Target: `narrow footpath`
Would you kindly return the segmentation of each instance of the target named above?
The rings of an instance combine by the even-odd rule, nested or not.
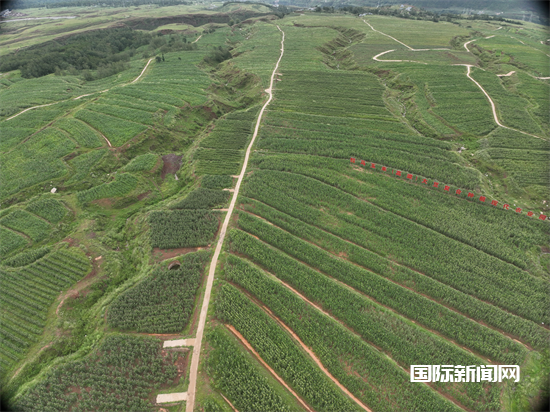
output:
[[[259,114],[251,141],[246,151],[244,161],[241,172],[239,175],[229,208],[224,220],[216,247],[210,266],[207,281],[206,288],[195,339],[195,345],[192,357],[189,380],[188,393],[186,405],[186,412],[193,412],[198,371],[202,342],[213,282],[218,259],[225,237],[229,222],[231,218],[239,192],[241,184],[245,174],[251,150],[257,136],[263,113],[273,98],[273,89],[274,79],[284,52],[284,44],[285,34],[278,25],[278,30],[282,32],[281,51],[279,58],[271,75],[270,86],[266,91],[270,96],[263,106]]]

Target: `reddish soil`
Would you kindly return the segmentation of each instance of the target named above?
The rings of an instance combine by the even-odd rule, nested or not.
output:
[[[223,398],[230,406],[233,410],[233,411],[238,412],[239,412],[227,398],[222,394],[220,394]]]
[[[164,179],[167,174],[174,174],[180,169],[182,160],[182,156],[174,154],[170,154],[162,156],[163,163],[163,168],[161,174],[161,178]]]
[[[103,207],[107,207],[107,208],[111,207],[114,202],[114,200],[109,198],[105,198],[103,199],[95,200],[90,203],[95,204],[96,204]]]
[[[183,248],[167,249],[153,248],[153,257],[157,263],[158,262],[178,256],[184,255],[188,253],[195,252],[199,250],[203,249],[203,247],[196,247],[194,248]]]
[[[260,362],[299,402],[306,410],[310,412],[314,412],[293,390],[289,387],[283,379],[279,377],[275,371],[267,364],[255,350],[237,330],[232,326],[228,324],[225,325],[241,342]]]
[[[146,192],[145,192],[137,196],[137,199],[141,201],[142,200],[148,196],[151,192],[152,191],[148,191]]]

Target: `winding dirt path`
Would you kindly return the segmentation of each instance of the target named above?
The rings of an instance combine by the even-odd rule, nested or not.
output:
[[[385,54],[395,51],[396,50],[390,50],[383,52],[373,57],[373,60],[380,62],[411,62],[416,63],[423,64],[427,65],[427,63],[417,61],[409,60],[382,60],[377,57],[379,57]]]
[[[370,23],[363,19],[364,22],[374,31],[392,39],[397,42],[401,44],[410,50],[414,50],[413,48],[400,41],[393,37],[375,29],[374,28]]]
[[[132,84],[138,81],[142,76],[153,59],[154,58],[149,59],[149,60],[144,68],[138,77],[130,83]]]
[[[306,410],[310,412],[315,412],[289,387],[286,383],[261,357],[250,344],[232,325],[227,324],[225,325],[241,342],[260,362],[288,391],[292,393],[292,394]]]
[[[78,100],[85,97],[100,93],[104,93],[112,89],[105,89],[105,90],[82,95],[71,99],[63,100],[47,104],[34,106],[26,109],[10,117],[5,120],[6,121],[10,120],[30,110],[53,105],[69,101],[70,100]],[[139,76],[130,83],[124,84],[120,86],[125,86],[129,84],[133,84],[141,78],[148,66],[153,59],[153,58],[149,59],[149,60]],[[110,142],[103,136],[110,146],[111,146]]]
[[[199,41],[199,39],[204,35],[201,34],[197,39],[192,42],[193,43],[195,43]]]
[[[510,71],[509,73],[505,74],[497,74],[498,77],[506,77],[510,76],[515,73],[517,72],[515,71]]]
[[[524,134],[533,137],[545,140],[544,138],[525,132],[503,125],[499,120],[496,111],[496,107],[493,101],[489,95],[477,81],[471,77],[471,67],[475,67],[473,65],[463,64],[458,64],[467,67],[467,74],[466,72],[467,77],[477,85],[485,95],[489,101],[491,105],[494,119],[498,126]]]
[[[474,39],[469,41],[465,43],[464,42],[464,47],[466,50],[466,51],[470,52],[470,51],[467,46],[468,44],[473,42],[479,39]]]
[[[421,49],[415,49],[409,46],[393,37],[375,29],[372,25],[365,20],[363,18],[363,20],[372,30],[385,36],[390,38],[406,47],[411,51],[415,52],[420,51],[441,50],[451,50],[448,48],[435,48],[431,49],[427,48]],[[395,50],[392,50],[385,52],[378,55],[376,57],[381,55],[382,54],[387,53]],[[402,60],[395,60],[398,61],[402,61]],[[407,61],[408,60],[404,60],[403,61]]]
[[[26,112],[37,108],[49,106],[59,103],[61,102],[54,102],[48,104],[40,105],[28,108],[6,119],[6,121],[10,120]]]
[[[193,352],[190,370],[188,393],[188,399],[186,405],[186,412],[193,412],[198,371],[202,342],[211,293],[216,267],[230,219],[232,215],[239,192],[242,181],[244,177],[250,155],[251,150],[257,136],[263,113],[273,98],[273,84],[279,65],[284,53],[284,47],[285,33],[277,26],[278,30],[282,33],[281,46],[281,52],[271,76],[270,87],[265,91],[269,94],[269,98],[263,106],[259,114],[251,141],[246,151],[243,165],[236,184],[228,212],[227,212],[221,229],[220,234],[212,260],[210,264],[205,293],[200,315],[195,342],[195,349]]]

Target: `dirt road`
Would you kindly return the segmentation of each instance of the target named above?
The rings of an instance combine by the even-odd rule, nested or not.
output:
[[[281,47],[281,52],[271,76],[270,87],[265,91],[269,94],[269,98],[263,106],[259,114],[251,141],[246,151],[242,169],[237,181],[229,208],[224,220],[214,254],[210,265],[204,298],[200,314],[195,341],[195,349],[193,352],[190,371],[188,394],[188,399],[186,405],[186,412],[193,412],[198,371],[202,342],[213,282],[218,259],[226,233],[245,173],[251,150],[257,136],[263,113],[273,98],[273,87],[275,76],[284,53],[284,44],[285,34],[278,25],[277,27],[282,34]]]
[[[39,108],[49,106],[60,103],[70,100],[70,99],[64,100],[47,104],[35,106],[28,108],[6,119],[6,121],[10,120],[30,110]],[[149,59],[149,60],[139,76],[130,83],[125,84],[120,86],[124,86],[128,84],[132,84],[139,80],[142,76],[150,63],[154,58]],[[111,89],[105,89],[105,90],[82,95],[72,99],[73,100],[78,100],[84,97],[100,93],[105,93]],[[103,136],[110,146],[111,146],[110,142]]]
[[[390,38],[406,47],[411,51],[417,52],[418,51],[442,50],[451,50],[447,48],[441,48],[427,49],[429,48],[421,49],[415,49],[409,46],[393,37],[378,30],[374,29],[374,27],[369,23],[365,20],[363,20],[372,30],[385,36]],[[389,51],[382,53],[382,54],[390,52],[391,51]],[[382,55],[380,54],[375,57]],[[400,60],[395,60],[398,61],[402,61]]]
[[[521,133],[527,135],[544,140],[547,140],[538,136],[515,129],[504,125],[499,121],[496,110],[496,107],[493,101],[489,95],[477,81],[471,77],[471,68],[475,66],[471,65],[462,65],[467,67],[467,74],[466,72],[467,77],[477,85],[485,95],[489,101],[491,105],[494,119],[495,123],[501,127]]]
[[[153,59],[152,57],[150,60],[149,58],[149,60],[139,76],[133,81],[131,82],[132,84],[139,80],[142,76],[150,63]]]
[[[385,54],[395,51],[396,50],[390,50],[383,52],[373,57],[373,60],[380,62],[412,62],[416,63],[423,64],[427,65],[427,63],[417,61],[407,60],[382,60],[377,57],[379,57]]]

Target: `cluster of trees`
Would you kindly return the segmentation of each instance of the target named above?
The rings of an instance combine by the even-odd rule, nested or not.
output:
[[[23,78],[35,78],[54,73],[58,75],[70,74],[75,75],[82,74],[83,80],[92,81],[113,75],[129,68],[128,62],[135,54],[137,49],[146,47],[141,57],[147,58],[158,52],[163,56],[156,58],[164,60],[164,53],[182,50],[193,50],[197,48],[196,44],[188,43],[186,37],[180,34],[173,34],[166,36],[161,33],[153,34],[125,27],[119,28],[103,29],[84,33],[30,47],[3,57],[0,67],[0,71],[5,72],[19,69]]]
[[[0,71],[4,72],[13,70],[20,69],[22,77],[28,78],[39,77],[56,72],[60,75],[64,70],[76,74],[81,70],[94,70],[101,69],[94,77],[107,76],[126,68],[125,62],[128,62],[134,53],[135,49],[150,43],[152,35],[126,28],[112,28],[99,30],[71,36],[65,39],[52,41],[37,45],[6,56],[2,60],[0,64]]]
[[[216,66],[220,63],[233,57],[230,50],[227,46],[219,46],[213,49],[210,53],[203,58],[205,63],[211,66]]]
[[[466,15],[450,12],[446,12],[440,13],[438,12],[415,7],[408,10],[404,8],[397,8],[389,6],[383,7],[363,7],[354,5],[332,6],[327,5],[325,6],[316,6],[313,11],[323,13],[348,12],[357,15],[368,13],[369,14],[389,16],[409,19],[424,20],[430,20],[436,22],[442,20],[450,22],[460,19],[496,21],[522,25],[522,23],[513,20],[509,20],[501,16],[482,14],[474,14]]]

